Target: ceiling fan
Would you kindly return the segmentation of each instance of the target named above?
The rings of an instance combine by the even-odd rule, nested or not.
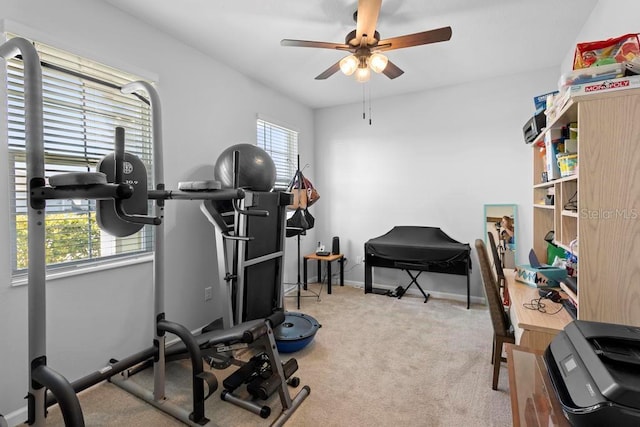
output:
[[[378,73],[382,73],[392,80],[405,72],[392,62],[380,52],[450,40],[452,33],[451,27],[447,27],[401,36],[381,40],[379,34],[376,30],[376,25],[381,6],[382,0],[358,0],[358,10],[354,14],[356,29],[347,34],[344,44],[327,42],[286,39],[281,40],[281,46],[308,47],[341,50],[350,52],[352,54],[337,62],[316,77],[315,80],[325,80],[340,70],[347,75],[355,74],[356,81],[363,82],[369,81],[371,70]]]

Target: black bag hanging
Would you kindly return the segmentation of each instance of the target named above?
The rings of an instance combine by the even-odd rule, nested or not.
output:
[[[309,211],[305,207],[304,212],[304,217],[308,225],[307,229],[309,229],[313,228],[315,223],[315,219]]]
[[[306,219],[302,209],[297,209],[291,217],[287,220],[286,225],[286,236],[290,237],[302,234],[310,227]]]

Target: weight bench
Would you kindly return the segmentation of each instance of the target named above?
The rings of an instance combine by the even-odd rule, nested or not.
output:
[[[310,388],[305,385],[293,399],[289,393],[288,386],[298,387],[300,380],[292,375],[299,369],[296,359],[292,358],[283,363],[278,352],[273,329],[285,321],[285,314],[281,311],[277,311],[266,319],[257,319],[244,322],[227,329],[208,330],[204,329],[202,334],[195,337],[201,350],[204,359],[215,369],[225,369],[233,363],[242,366],[223,381],[222,400],[227,401],[265,418],[269,417],[271,410],[269,406],[257,404],[255,400],[265,400],[278,390],[282,406],[282,412],[272,425],[282,425],[310,393]],[[175,360],[185,357],[185,348],[180,342],[166,349],[167,360]],[[232,357],[234,351],[248,348],[261,350],[245,363]],[[247,390],[251,396],[251,400],[244,399],[236,394],[234,390],[247,383]]]

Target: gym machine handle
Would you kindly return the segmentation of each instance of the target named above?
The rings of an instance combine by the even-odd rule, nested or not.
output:
[[[84,185],[82,184],[50,187],[44,187],[34,188],[32,192],[32,199],[36,201],[55,199],[79,199],[84,198],[97,200],[110,199],[121,200],[130,198],[133,193],[132,187],[126,184],[112,184],[94,184]]]
[[[237,241],[250,241],[254,239],[254,237],[250,236],[236,236],[227,234],[223,234],[222,237],[225,239]]]
[[[241,209],[239,206],[239,202],[236,201],[234,204],[234,207],[237,212],[242,215],[249,216],[256,216],[265,217],[269,216],[269,212],[264,210],[253,210]]]
[[[65,425],[76,427],[84,427],[85,423],[81,407],[75,391],[65,377],[46,365],[46,358],[44,357],[34,360],[31,372],[32,379],[38,388],[45,387],[50,390],[57,400],[62,414]],[[34,424],[36,416],[34,412],[33,404],[29,404],[28,424]],[[33,399],[30,394],[28,399]]]
[[[269,212],[265,210],[253,210],[241,209],[239,200],[235,200],[233,204],[234,208],[239,214],[247,216],[254,216],[267,217],[269,214]],[[240,159],[240,153],[237,149],[233,153],[233,188],[239,188],[239,181]]]
[[[206,200],[223,201],[233,199],[241,199],[245,197],[245,192],[241,189],[229,189],[227,190],[213,190],[201,192],[167,190],[150,190],[148,193],[148,199],[165,200],[173,199],[180,200]]]
[[[115,132],[115,157],[114,162],[115,166],[114,181],[117,183],[123,183],[123,175],[124,153],[125,131],[123,127],[116,127]],[[157,225],[161,224],[161,219],[157,217],[135,214],[132,215],[127,213],[124,209],[122,199],[115,199],[115,211],[118,217],[123,220],[131,223]]]
[[[243,332],[242,343],[252,343],[262,336],[266,335],[268,330],[267,325],[267,321],[272,329],[285,322],[285,316],[283,310],[277,310],[270,315],[261,322],[257,323],[249,328]]]
[[[124,221],[132,223],[142,224],[159,225],[161,224],[161,220],[156,217],[135,214],[131,215],[126,213],[123,208],[122,203],[120,199],[115,199],[115,211],[118,217]]]

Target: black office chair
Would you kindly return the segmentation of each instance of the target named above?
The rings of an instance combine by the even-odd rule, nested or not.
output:
[[[510,305],[508,290],[501,259],[500,258],[498,252],[497,247],[493,233],[488,232],[488,237],[491,248],[494,264],[497,281],[498,290],[502,295],[502,303],[505,307]]]
[[[507,312],[505,312],[494,276],[491,271],[490,262],[484,241],[480,239],[476,239],[475,244],[477,254],[481,270],[481,275],[484,286],[494,331],[492,355],[493,372],[492,389],[497,390],[500,366],[502,361],[507,361],[502,356],[503,347],[504,343],[515,343],[515,337],[511,328],[510,320]]]

